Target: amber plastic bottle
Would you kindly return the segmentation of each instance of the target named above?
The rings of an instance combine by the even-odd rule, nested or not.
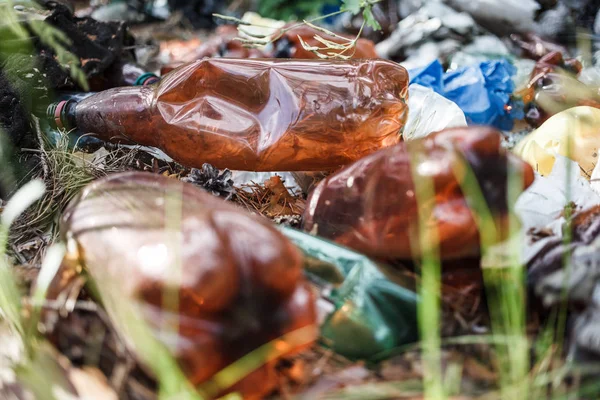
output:
[[[123,141],[158,147],[178,162],[195,168],[207,162],[219,168],[262,171],[331,170],[354,161],[379,149],[397,143],[407,116],[407,97],[408,75],[404,68],[395,63],[383,60],[351,60],[347,61],[244,59],[206,59],[185,65],[164,77],[159,83],[144,87],[117,88],[98,93],[79,102],[64,102],[51,106],[49,112],[58,124],[68,128],[77,127],[82,133],[92,133],[104,140]]]
[[[532,127],[539,127],[553,115],[570,108],[583,105],[600,108],[600,94],[597,88],[588,86],[579,81],[577,77],[583,68],[578,60],[569,58],[565,59],[559,51],[552,51],[540,58],[537,62],[530,76],[530,81],[526,88],[517,93],[526,104],[525,110],[526,112],[525,119]]]
[[[523,188],[529,186],[534,179],[533,170],[528,164],[501,147],[501,135],[490,127],[469,127],[443,130],[421,139],[402,143],[380,151],[362,159],[322,181],[309,197],[303,220],[305,230],[327,238],[371,256],[386,259],[409,259],[420,256],[418,236],[419,212],[425,213],[427,220],[426,230],[437,230],[441,259],[446,260],[478,256],[480,252],[479,231],[472,207],[475,200],[461,190],[466,183],[466,174],[458,171],[472,170],[498,230],[498,239],[503,240],[508,232],[508,213],[507,186],[509,169],[522,178]],[[434,197],[424,199],[422,204],[417,203],[415,179],[433,182]]]
[[[122,302],[137,302],[140,313],[158,340],[165,345],[194,386],[199,385],[207,398],[218,397],[229,391],[239,391],[246,398],[263,398],[277,383],[275,365],[279,357],[297,352],[311,345],[317,335],[315,298],[302,273],[302,255],[286,238],[265,219],[254,216],[189,184],[156,174],[137,172],[127,172],[111,175],[90,184],[66,207],[61,220],[61,234],[69,249],[65,263],[84,268],[93,279],[110,317],[115,317]],[[273,347],[252,356],[257,365],[242,368],[242,373],[234,381],[210,380],[214,375],[247,354],[272,341]],[[54,282],[57,286],[64,285],[62,275],[58,274]],[[294,332],[295,341],[281,336]],[[137,350],[135,343],[128,343],[133,351]],[[58,293],[51,284],[51,293]]]

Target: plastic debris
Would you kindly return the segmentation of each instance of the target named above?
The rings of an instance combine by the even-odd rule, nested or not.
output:
[[[444,73],[441,63],[436,60],[427,66],[419,69],[409,71],[410,81],[430,88],[458,105],[463,111],[469,124],[491,125],[503,130],[511,130],[513,125],[513,119],[523,117],[517,108],[513,109],[516,105],[511,102],[511,96],[514,90],[514,84],[511,77],[515,74],[516,70],[510,63],[505,60],[488,61]]]
[[[417,340],[417,308],[418,296],[414,291],[414,280],[373,261],[365,256],[320,238],[288,228],[281,228],[282,232],[303,252],[306,258],[305,269],[310,279],[323,287],[332,287],[328,299],[333,302],[335,309],[326,318],[321,327],[321,333],[324,338],[324,342],[336,352],[352,358],[371,358],[385,351]]]
[[[431,58],[420,61],[429,62],[436,58],[450,54],[462,44],[469,42],[473,36],[478,33],[479,29],[472,18],[466,13],[459,13],[441,2],[432,1],[425,4],[416,12],[408,16],[399,22],[396,28],[389,38],[377,44],[376,49],[380,57],[403,60],[407,59],[417,59],[416,55],[420,53],[418,49],[424,44],[429,43],[435,48],[434,42],[446,43],[440,46],[445,49]]]
[[[431,89],[417,84],[412,84],[409,86],[408,107],[408,118],[404,129],[403,136],[403,140],[410,140],[422,138],[432,133],[448,128],[467,126],[465,116],[461,109],[453,102],[443,97]]]
[[[534,19],[535,13],[540,7],[539,3],[534,0],[508,0],[500,2],[493,0],[447,0],[446,2],[455,9],[468,13],[474,17],[476,21],[494,33],[500,35],[507,33],[518,32],[528,32],[536,25]]]
[[[537,176],[533,184],[520,195],[515,205],[515,211],[519,218],[525,231],[541,230],[559,220],[559,227],[563,224],[564,218],[560,221],[564,214],[565,207],[569,206],[575,211],[580,211],[600,204],[600,196],[594,192],[589,182],[581,176],[578,164],[563,156],[557,155],[550,174],[546,176]]]
[[[535,67],[536,62],[532,60],[528,59],[516,59],[512,61],[516,69],[516,73],[513,77],[513,81],[515,86],[515,91],[522,91],[526,89],[530,83],[531,77],[531,73]]]
[[[119,88],[98,93],[79,102],[58,102],[49,108],[48,114],[58,125],[97,135],[104,140],[126,141],[159,148],[180,163],[192,167],[200,167],[207,162],[218,168],[263,171],[292,171],[331,170],[352,162],[383,147],[397,143],[406,118],[406,99],[408,88],[408,75],[402,66],[382,60],[321,61],[207,59],[189,64],[166,76],[157,84],[146,87]]]
[[[464,46],[450,57],[450,63],[449,70],[455,70],[460,68],[478,64],[485,61],[494,60],[509,59],[514,62],[513,57],[504,43],[498,37],[491,35],[476,36],[472,42]],[[531,70],[530,68],[527,72],[528,74]]]
[[[514,33],[509,36],[511,40],[521,51],[520,55],[534,60],[537,60],[551,52],[558,52],[562,54],[569,54],[565,47],[555,43],[547,41],[533,33],[529,32],[527,33]]]
[[[573,37],[575,33],[573,20],[571,16],[572,12],[566,4],[566,1],[560,1],[552,8],[545,11],[538,16],[538,22],[532,30],[542,37],[548,38],[552,40],[563,41],[565,40],[563,38]]]
[[[535,293],[542,298],[545,306],[550,306],[559,303],[566,291],[569,301],[580,303],[588,303],[591,298],[600,277],[600,257],[598,257],[598,251],[600,244],[600,207],[596,206],[573,215],[571,223],[572,229],[571,242],[564,243],[563,232],[547,241],[545,247],[528,263],[528,278],[534,287]],[[569,269],[562,268],[565,253],[571,252]]]
[[[600,109],[586,106],[580,106],[558,113],[546,121],[542,126],[531,133],[518,143],[513,151],[527,162],[538,172],[542,175],[548,175],[552,170],[556,155],[568,157],[578,163],[581,174],[588,179],[598,162],[598,153],[600,146],[600,137],[597,130],[600,125]]]
[[[174,40],[164,41],[160,43],[160,52],[158,58],[161,64],[174,66],[181,63],[181,64],[193,61],[195,61],[196,57],[195,52],[203,43],[199,38],[194,38],[187,40]],[[224,28],[219,26],[216,31],[218,32]]]
[[[534,96],[532,102],[526,105],[525,110],[525,119],[532,127],[538,127],[552,116],[558,113],[577,106],[591,106],[596,108],[600,108],[600,96],[597,88],[592,87],[585,85],[573,77],[564,74],[554,73],[548,73],[544,78],[539,80],[537,86],[533,91]]]
[[[98,8],[91,13],[91,17],[96,20],[106,22],[115,21],[141,22],[147,19],[147,15],[123,1],[117,1]]]
[[[566,299],[573,310],[570,314],[568,353],[570,357],[578,361],[588,361],[595,358],[600,351],[597,341],[600,327],[599,321],[600,257],[598,257],[600,246],[600,196],[591,191],[589,183],[580,177],[577,164],[564,157],[558,156],[551,175],[545,178],[536,179],[535,184],[521,196],[531,207],[525,210],[520,208],[521,198],[517,203],[517,211],[525,223],[533,219],[537,229],[529,228],[530,235],[542,234],[528,245],[525,258],[528,268],[528,282],[537,296],[545,307],[559,306]],[[569,241],[565,241],[566,229],[569,229]],[[549,225],[543,226],[544,221]],[[568,268],[564,267],[566,261]],[[571,211],[566,213],[567,208]]]
[[[161,76],[166,74],[185,64],[206,58],[218,57],[237,58],[264,58],[265,54],[262,50],[254,48],[246,48],[241,41],[235,40],[240,36],[237,27],[233,25],[224,25],[218,27],[213,34],[207,40],[194,48],[199,39],[192,39],[187,42],[183,42],[178,45],[182,47],[181,51],[174,52],[169,50],[168,47],[163,49],[163,58],[169,58],[169,62],[161,68]],[[172,48],[176,45],[171,42],[170,47]]]
[[[592,189],[593,190],[598,194],[600,195],[600,166],[599,168],[600,163],[597,163],[593,170],[591,175],[590,178],[590,185]]]
[[[474,200],[462,195],[461,186],[466,178],[463,174],[457,176],[454,170],[469,168],[473,171],[488,206],[502,235],[507,231],[507,176],[509,168],[522,176],[524,188],[533,182],[533,172],[530,166],[502,148],[500,134],[492,128],[484,127],[447,129],[424,138],[402,143],[377,152],[360,160],[322,181],[309,197],[304,217],[304,229],[337,242],[371,256],[386,259],[411,259],[420,255],[416,233],[419,220],[419,208],[415,194],[413,179],[432,179],[435,187],[436,201],[427,206],[428,229],[437,229],[442,260],[478,255],[480,250],[479,234],[470,205]],[[411,169],[411,157],[415,162]]]
[[[581,72],[582,68],[581,62],[576,59],[570,58],[564,58],[562,53],[553,51],[540,58],[537,62],[531,74],[531,85],[535,85],[540,80],[544,79],[545,76],[550,73],[556,73],[571,74],[576,76]]]
[[[65,210],[61,222],[61,232],[69,250],[68,263],[81,265],[93,277],[107,311],[123,334],[129,333],[117,311],[125,298],[136,303],[141,314],[156,336],[174,356],[193,386],[207,381],[216,373],[253,350],[288,333],[304,332],[294,340],[280,339],[277,352],[262,353],[260,367],[230,388],[227,384],[212,381],[212,398],[231,390],[239,390],[245,396],[265,395],[277,383],[274,369],[277,358],[305,348],[316,338],[316,315],[312,291],[302,279],[302,256],[290,242],[264,219],[252,216],[229,204],[188,184],[156,174],[134,172],[114,174],[90,184]],[[175,303],[167,302],[161,293],[177,294]],[[127,342],[135,352],[137,343]],[[174,209],[178,217],[169,214]]]
[[[338,54],[345,58],[352,59],[377,58],[378,56],[375,50],[375,45],[371,40],[359,38],[356,42],[355,46],[348,49],[327,49],[323,43],[315,38],[317,35],[326,40],[336,44],[348,44],[355,38],[346,35],[333,32],[336,36],[318,30],[306,25],[304,25],[288,31],[284,33],[282,37],[273,43],[273,49],[272,53],[274,57],[279,58],[312,59],[322,58],[312,51],[305,49],[302,42],[307,46],[313,48],[319,48],[318,53],[326,55]],[[341,39],[346,38],[347,40]]]
[[[286,23],[282,21],[264,18],[255,13],[246,12],[242,20],[253,25],[240,25],[238,29],[241,37],[251,40],[255,40],[259,37],[263,37],[273,39],[277,36],[282,36],[263,48],[264,53],[270,57],[281,58],[308,59],[315,59],[322,58],[313,52],[304,48],[302,41],[306,46],[321,48],[318,52],[325,55],[340,54],[346,58],[354,58],[358,59],[369,58],[377,58],[374,44],[371,40],[360,38],[356,41],[355,46],[347,50],[333,48],[325,49],[325,44],[316,39],[317,35],[329,42],[336,44],[349,44],[356,36],[336,32],[332,35],[307,25],[300,25],[296,22]],[[289,29],[283,33],[281,29]]]
[[[558,52],[550,52],[541,58],[536,64],[531,73],[530,81],[526,88],[520,90],[516,95],[522,98],[526,105],[525,110],[525,119],[532,127],[538,127],[551,116],[566,109],[580,105],[587,105],[600,107],[600,98],[597,88],[588,87],[576,79],[582,68],[581,63],[575,59],[564,59],[562,54]]]
[[[600,66],[588,66],[590,67],[583,68],[579,76],[579,81],[589,86],[600,88]]]
[[[157,1],[123,0],[114,0],[93,10],[89,9],[79,10],[78,15],[84,13],[89,14],[91,10],[91,17],[99,21],[126,21],[130,23],[150,22],[158,20],[166,20],[177,15],[179,17],[172,19],[178,22],[183,22],[182,25],[199,29],[214,28],[215,22],[212,14],[221,12],[225,7],[225,3],[213,0],[169,0]],[[107,2],[95,2],[103,4]]]

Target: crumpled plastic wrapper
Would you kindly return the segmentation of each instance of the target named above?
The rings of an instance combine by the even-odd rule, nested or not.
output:
[[[600,122],[600,109],[587,106],[579,106],[559,113],[553,116],[542,125],[519,142],[513,151],[531,165],[534,169],[542,175],[548,175],[552,170],[556,155],[561,155],[569,158],[577,162],[581,170],[581,174],[588,179],[598,162],[598,153],[600,146],[600,136],[599,132]]]
[[[403,135],[403,140],[412,140],[424,137],[434,132],[440,131],[446,128],[461,127],[467,126],[465,116],[461,109],[453,102],[445,98],[431,89],[417,84],[411,84],[409,87],[408,106],[409,112]]]
[[[480,249],[479,231],[470,206],[474,199],[464,195],[460,187],[465,183],[465,174],[457,171],[472,170],[498,228],[500,238],[507,233],[507,178],[509,169],[522,179],[524,188],[533,182],[533,171],[529,165],[501,147],[501,135],[490,127],[473,127],[448,129],[423,138],[402,143],[367,156],[322,181],[312,193],[307,202],[303,228],[307,231],[330,239],[371,256],[386,259],[411,259],[422,254],[418,239],[419,211],[427,215],[426,230],[437,230],[441,259],[454,259],[479,255]],[[427,179],[434,185],[435,196],[422,204],[417,203],[414,181]]]
[[[92,278],[110,316],[126,338],[131,331],[119,312],[124,301],[134,304],[158,340],[166,346],[193,385],[204,383],[224,368],[261,346],[278,338],[280,352],[272,350],[263,358],[259,368],[234,385],[233,389],[239,390],[246,396],[262,396],[275,385],[274,363],[281,355],[295,352],[308,346],[316,337],[316,315],[313,294],[302,277],[302,257],[299,251],[265,219],[254,216],[187,183],[151,173],[129,172],[111,175],[90,184],[66,207],[61,220],[61,235],[67,246],[66,262],[70,265],[83,267]],[[302,340],[286,342],[281,335],[302,331]],[[227,391],[230,386],[213,382],[218,388],[211,397]],[[135,352],[136,342],[127,342]]]

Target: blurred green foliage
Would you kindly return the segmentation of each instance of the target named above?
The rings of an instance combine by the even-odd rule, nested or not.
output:
[[[339,0],[300,0],[296,1],[282,0],[261,0],[259,6],[258,12],[264,17],[287,21],[317,16],[322,14],[323,8],[327,6],[334,6],[339,4]]]

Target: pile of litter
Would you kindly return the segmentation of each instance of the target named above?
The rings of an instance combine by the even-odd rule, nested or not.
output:
[[[209,398],[238,395],[244,398],[451,398],[499,398],[513,392],[518,398],[599,397],[596,380],[600,358],[600,183],[600,3],[596,0],[305,1],[303,6],[268,0],[248,9],[239,2],[195,1],[22,1],[1,5],[0,42],[0,236],[4,252],[0,269],[0,333],[7,348],[0,350],[0,398],[44,398],[49,387],[53,397],[118,399]]]

